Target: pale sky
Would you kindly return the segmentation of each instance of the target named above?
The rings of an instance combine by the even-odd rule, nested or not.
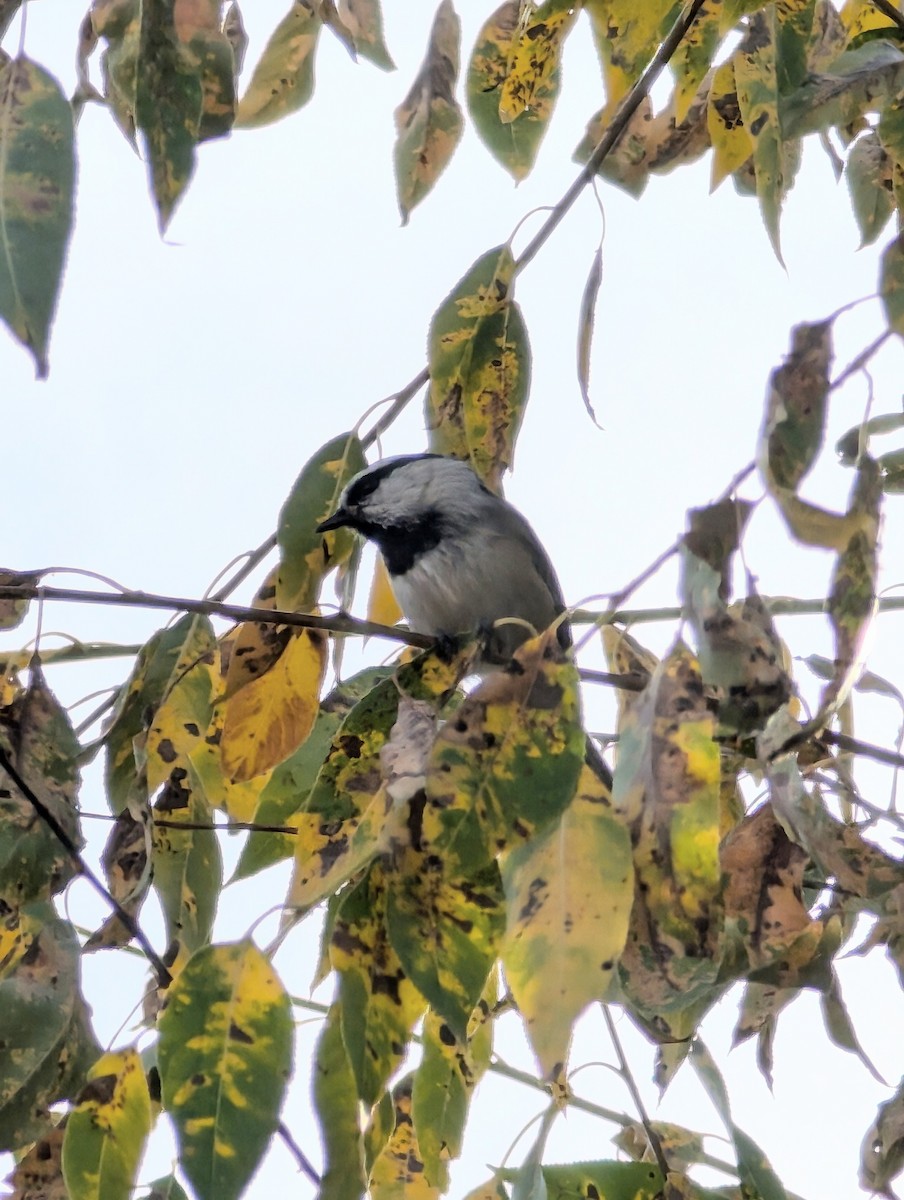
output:
[[[401,229],[392,178],[393,109],[404,97],[423,55],[433,7],[386,1],[386,38],[399,70],[388,74],[350,57],[327,31],[321,40],[313,102],[285,122],[201,147],[196,176],[163,241],[159,238],[142,165],[103,110],[89,106],[80,123],[78,213],[50,353],[50,379],[36,384],[29,356],[0,329],[8,497],[1,562],[14,570],[59,565],[93,570],[145,591],[200,597],[226,562],[265,539],[302,464],[321,445],[422,369],[430,316],[476,257],[507,238],[527,212],[559,199],[577,172],[570,155],[602,98],[585,17],[568,40],[561,99],[534,174],[516,189],[469,128],[448,172]],[[787,272],[775,261],[753,200],[738,197],[729,182],[709,195],[709,158],[652,182],[639,202],[603,184],[607,228],[591,382],[601,432],[584,414],[574,368],[579,297],[601,232],[598,204],[586,194],[517,284],[534,353],[532,393],[506,495],[524,511],[551,552],[569,602],[620,589],[676,538],[688,507],[706,504],[753,455],[767,378],[787,350],[791,328],[877,290],[877,252],[862,250],[846,194],[818,146],[810,143],[782,225]],[[737,989],[707,1018],[703,1033],[727,1078],[737,1123],[761,1144],[787,1187],[809,1198],[855,1197],[859,1142],[887,1092],[824,1034],[816,996],[803,996],[779,1020],[774,1098],[757,1072],[751,1043],[729,1054]],[[882,953],[840,963],[845,998],[864,1047],[893,1087],[904,1070],[901,991]],[[477,1185],[544,1101],[540,1093],[488,1076],[474,1102],[464,1157],[453,1173],[452,1197]],[[825,595],[831,556],[796,548],[766,503],[752,520],[744,554],[763,594]],[[140,992],[141,971],[125,955],[92,958],[84,980],[100,1039],[122,1045],[135,1035],[116,1033]],[[655,1115],[722,1136],[723,1128],[688,1068],[682,1070],[659,1109],[649,1078],[653,1052],[624,1019],[619,1022],[638,1080]],[[79,6],[47,0],[29,7],[25,48],[71,91]],[[162,623],[161,614],[54,605],[43,624],[85,640],[141,642]],[[860,377],[833,398],[828,449],[804,493],[825,504],[842,505],[853,476],[835,464],[831,443],[863,416],[868,387]],[[573,1111],[554,1127],[546,1155],[550,1161],[612,1157],[611,1126]],[[254,914],[280,903],[287,873],[276,871],[226,891],[218,937],[240,937]],[[298,1067],[284,1118],[311,1159],[320,1160],[304,1065],[320,1026],[308,1023],[300,1031]],[[125,662],[55,670],[49,679],[66,703],[126,677]],[[842,316],[835,327],[838,370],[883,328],[875,301]],[[904,674],[899,615],[878,619],[869,666],[900,684]],[[275,962],[290,991],[307,994],[315,930],[291,937]],[[858,735],[891,747],[902,717],[888,700],[857,699]],[[893,344],[874,365],[873,414],[900,408],[903,357]],[[888,498],[881,586],[904,581],[899,497]],[[575,1091],[608,1107],[631,1109],[618,1078],[597,1066],[577,1075]],[[602,1020],[593,1012],[580,1026],[571,1064],[613,1061]],[[250,36],[245,78],[285,5],[259,0],[244,13]],[[424,449],[422,409],[416,401],[383,440],[385,454]],[[823,621],[786,620],[781,628],[795,655],[831,652]],[[284,1185],[294,1168],[278,1146],[246,1194],[255,1200]],[[638,606],[676,604],[675,573],[670,567],[634,598]],[[529,1071],[532,1060],[511,1019],[496,1046],[504,1058]],[[459,0],[465,60],[489,5]],[[891,772],[866,767],[857,775],[874,804],[888,802]],[[587,696],[590,728],[612,729],[610,698]],[[141,1178],[149,1181],[168,1170],[168,1151],[157,1135]],[[90,925],[102,915],[93,899],[72,888],[73,918]],[[97,773],[88,772],[80,801],[86,811],[104,811]],[[662,651],[677,631],[663,624],[637,631],[642,641]],[[3,651],[34,635],[34,621],[0,640]],[[159,944],[162,930],[150,902],[142,923]],[[20,30],[15,21],[3,45],[14,53]],[[387,647],[371,645],[363,659],[376,662]],[[602,665],[596,643],[581,661]],[[76,577],[59,576],[59,585],[92,586]],[[104,834],[89,827],[95,855]],[[223,839],[231,862],[239,842]]]

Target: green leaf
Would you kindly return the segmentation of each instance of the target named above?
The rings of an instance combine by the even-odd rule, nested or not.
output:
[[[22,623],[31,603],[30,599],[13,598],[0,598],[0,631],[8,631],[16,628]],[[41,578],[40,574],[35,572],[18,572],[0,569],[0,587],[22,587],[27,588],[35,586]]]
[[[0,64],[0,315],[18,341],[32,353],[38,379],[48,375],[48,344],[72,225],[75,178],[74,128],[71,109],[57,81],[44,68],[22,56]]]
[[[904,1082],[903,1080],[892,1098],[879,1106],[876,1119],[863,1141],[861,1162],[860,1181],[863,1188],[876,1195],[891,1195],[890,1184],[904,1168]]]
[[[255,128],[271,123],[303,107],[314,93],[314,57],[319,36],[323,26],[322,20],[308,0],[294,0],[290,11],[274,30],[255,68],[249,85],[239,104],[236,125],[241,128]]]
[[[395,70],[395,65],[386,46],[383,33],[383,21],[380,0],[339,0],[338,14],[348,32],[355,52],[363,58],[384,70]]]
[[[0,740],[14,768],[76,845],[82,844],[77,805],[79,744],[67,714],[47,685],[37,661],[30,668],[30,684],[6,709],[0,709]],[[0,900],[15,905],[52,896],[62,890],[78,870],[72,856],[0,766]]]
[[[580,310],[577,355],[577,371],[579,386],[586,410],[594,424],[598,424],[590,398],[589,389],[591,354],[597,300],[603,277],[603,262],[602,247],[599,247],[594,255],[582,295]]]
[[[313,1093],[324,1147],[324,1166],[321,1176],[319,1200],[361,1200],[367,1187],[364,1171],[364,1147],[359,1118],[359,1104],[354,1075],[342,1037],[340,1004],[332,1004],[317,1045],[314,1063]]]
[[[880,274],[880,294],[889,327],[904,338],[904,234],[899,234],[886,248],[882,256]]]
[[[855,141],[848,153],[845,165],[845,176],[854,214],[861,236],[861,247],[871,244],[878,238],[895,208],[892,180],[893,176],[893,163],[874,129],[870,130]]]
[[[207,943],[211,936],[223,879],[223,865],[218,836],[212,827],[213,815],[194,767],[190,763],[187,768],[176,768],[153,806],[153,884],[161,904],[169,943],[177,941],[191,953]],[[212,828],[178,828],[156,824],[158,818],[174,824],[207,825]]]
[[[904,85],[904,51],[885,40],[876,40],[844,52],[833,61],[830,72],[810,77],[781,101],[781,122],[785,137],[799,137],[831,126],[844,127],[852,125],[867,111],[884,108],[887,102],[895,97]]]
[[[674,116],[679,124],[686,116],[701,84],[708,72],[721,41],[720,23],[721,7],[717,0],[705,0],[690,28],[680,42],[669,64],[676,81]]]
[[[195,147],[199,139],[203,99],[202,81],[199,74],[183,49],[174,24],[175,0],[142,0],[135,98],[135,119],[145,144],[150,183],[157,210],[159,230],[164,232],[195,170]]]
[[[305,612],[310,610],[316,601],[321,581],[326,573],[348,559],[355,541],[355,534],[344,528],[324,534],[316,533],[316,526],[335,510],[342,490],[352,477],[368,465],[358,435],[352,432],[339,435],[320,448],[304,466],[280,512],[277,530],[280,560],[276,589],[276,607],[281,610]]]
[[[450,0],[442,0],[436,12],[425,59],[409,93],[394,113],[397,135],[394,151],[394,163],[398,197],[403,223],[407,223],[411,210],[427,195],[450,160],[463,132],[463,117],[454,93],[460,66],[460,21]]]
[[[520,309],[513,299],[515,262],[509,244],[504,244],[482,255],[447,296],[431,321],[429,336],[430,385],[425,406],[431,451],[469,460],[477,473],[492,490],[498,491],[504,472],[510,465],[528,394],[531,366],[530,346]]]
[[[728,1094],[720,1072],[704,1044],[697,1037],[691,1049],[690,1059],[709,1097],[726,1127],[733,1142],[738,1160],[738,1170],[741,1187],[760,1200],[788,1200],[784,1188],[759,1146],[735,1124],[731,1116]]]
[[[530,10],[523,21],[520,0],[506,0],[486,22],[480,31],[470,60],[467,87],[468,107],[477,132],[495,158],[518,182],[527,176],[532,168],[558,95],[562,44],[575,19],[576,9],[565,0],[549,0],[537,10]]]
[[[167,1006],[159,1022],[158,1056],[164,1106],[176,1125],[183,1169],[200,1200],[237,1200],[259,1163],[278,1125],[280,1107],[292,1064],[293,1027],[289,998],[268,961],[250,940],[237,943],[204,947],[192,956],[169,991]]]
[[[0,934],[0,1011],[2,1018],[4,1050],[0,1058],[0,1152],[23,1147],[44,1133],[47,1108],[72,1094],[81,1084],[88,1066],[101,1052],[88,1025],[87,1010],[79,989],[79,945],[74,928],[68,922],[58,919],[50,903],[40,901],[6,912]]]
[[[151,1100],[140,1055],[132,1048],[105,1054],[88,1071],[87,1081],[67,1119],[62,1164],[69,1200],[128,1200],[135,1186],[135,1180],[145,1143],[152,1126]]]

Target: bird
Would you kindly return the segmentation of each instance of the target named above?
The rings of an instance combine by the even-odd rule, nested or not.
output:
[[[411,630],[439,638],[478,631],[484,636],[483,659],[486,664],[506,664],[524,641],[549,627],[565,610],[561,589],[552,564],[537,535],[519,511],[487,488],[466,461],[438,454],[426,453],[385,458],[360,472],[346,485],[334,512],[316,527],[321,533],[347,526],[375,543],[383,557],[397,599]],[[566,650],[571,644],[571,631],[565,619],[556,627],[559,644]]]
[[[345,486],[334,512],[316,526],[320,534],[348,526],[376,544],[385,562],[393,590],[411,630],[442,640],[477,631],[484,640],[477,667],[481,673],[506,667],[519,646],[557,621],[556,636],[560,647],[567,651],[573,644],[561,588],[550,558],[528,521],[514,506],[488,489],[466,461],[432,452],[384,458],[359,472]],[[590,765],[610,786],[611,774],[589,738],[586,751]]]

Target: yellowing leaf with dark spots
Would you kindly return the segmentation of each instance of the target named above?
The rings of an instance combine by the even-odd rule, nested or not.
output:
[[[713,149],[711,190],[715,190],[724,179],[731,175],[747,162],[753,152],[753,141],[744,123],[738,98],[734,55],[717,68],[712,79],[709,92],[707,112],[707,124]]]
[[[297,817],[304,807],[339,727],[354,705],[374,687],[392,673],[392,667],[368,668],[344,681],[324,698],[310,736],[294,754],[277,766],[261,791],[258,802],[253,811],[254,823],[264,826],[291,826],[297,829],[299,822]],[[247,840],[232,880],[244,878],[276,862],[293,855],[295,851],[295,835],[258,831]]]
[[[661,661],[653,652],[642,646],[632,634],[613,625],[605,625],[601,631],[601,637],[608,668],[614,673],[630,676],[641,686],[637,689],[616,688],[617,725],[620,729],[628,711],[638,703],[640,692]],[[616,756],[619,751],[616,744]]]
[[[607,101],[611,106],[621,99],[647,67],[668,28],[674,7],[673,0],[650,0],[640,5],[634,0],[586,0],[585,7],[590,18],[594,37],[602,64],[606,87]]]
[[[295,630],[278,661],[261,677],[246,685],[224,702],[225,711],[223,733],[220,748],[224,769],[232,779],[246,780],[269,770],[291,754],[309,736],[318,710],[320,689],[326,666],[326,638],[319,630]]]
[[[316,526],[335,511],[342,491],[351,478],[367,465],[360,439],[354,432],[340,435],[321,447],[304,466],[280,512],[277,529],[280,558],[276,587],[276,608],[285,611],[310,611],[316,600],[324,575],[348,559],[355,543],[355,534],[345,528],[322,534],[316,533]]]
[[[865,33],[881,29],[893,31],[897,28],[894,22],[877,8],[868,0],[846,0],[840,9],[840,18],[849,42]]]
[[[303,107],[312,97],[314,86],[314,57],[319,36],[324,24],[310,0],[294,0],[290,11],[274,30],[255,68],[250,82],[239,104],[236,125],[241,128],[253,128],[271,123]]]
[[[151,1101],[141,1058],[136,1050],[130,1048],[122,1051],[106,1053],[89,1070],[86,1083],[68,1117],[63,1148],[63,1173],[70,1200],[107,1200],[112,1197],[128,1197],[136,1185],[136,1176],[146,1140],[152,1125]]]
[[[501,862],[508,914],[502,957],[507,982],[513,994],[544,1077],[549,1080],[564,1071],[574,1022],[592,1001],[608,998],[613,986],[618,958],[625,944],[634,892],[634,876],[629,829],[612,811],[611,798],[593,771],[585,764],[575,797],[552,830],[511,851]]]
[[[382,13],[379,0],[338,0],[337,10],[339,17],[349,32],[356,53],[384,70],[395,70],[395,65],[384,42]]]
[[[312,1085],[314,1104],[318,1115],[324,1154],[320,1195],[326,1200],[360,1200],[367,1188],[364,1166],[364,1144],[359,1116],[360,1108],[354,1077],[342,1035],[340,1005],[334,1002],[329,1010],[315,1053]]]
[[[15,695],[10,704],[0,710],[0,743],[15,770],[78,847],[83,842],[78,819],[77,795],[80,781],[79,762],[80,746],[67,714],[49,688],[36,658],[29,667],[29,687]],[[33,805],[0,766],[0,901],[15,906],[56,894],[62,890],[78,870],[72,856],[34,809]]]
[[[779,82],[776,57],[777,17],[772,7],[752,15],[744,36],[733,57],[738,101],[745,128],[753,142],[753,162],[756,180],[756,191],[765,226],[777,258],[782,263],[779,231],[781,207],[784,196],[791,185],[792,159],[786,148],[779,122]]]
[[[202,782],[190,762],[187,769],[177,768],[155,802],[152,812],[153,850],[153,884],[162,908],[169,943],[178,942],[192,952],[210,940],[223,878],[222,858],[217,833],[212,829],[213,813],[205,795]]]
[[[721,40],[719,24],[721,5],[718,0],[705,0],[692,24],[680,42],[669,64],[676,81],[674,104],[675,120],[680,123],[687,114],[700,86],[710,69],[713,59]]]
[[[270,778],[270,772],[265,772],[248,780],[232,780],[224,770],[220,749],[225,717],[225,705],[221,703],[215,706],[211,722],[199,744],[192,753],[190,762],[191,768],[197,775],[210,808],[225,812],[230,820],[246,822],[252,820],[261,795]]]
[[[238,1200],[276,1132],[286,1084],[292,1068],[293,1026],[289,998],[268,960],[249,939],[238,943],[207,946],[195,952],[169,991],[168,1004],[159,1021],[158,1057],[164,1106],[176,1126],[182,1168],[198,1195]]]
[[[265,673],[277,660],[284,650],[291,633],[288,627],[248,620],[233,628],[219,640],[221,671],[225,677],[222,698],[228,697],[247,683]],[[270,612],[276,609],[276,582],[278,568],[273,568],[253,596],[252,607]]]
[[[22,56],[0,62],[0,229],[0,316],[16,339],[32,354],[38,379],[48,375],[48,345],[72,223],[75,171],[73,118],[71,108],[57,81],[39,65]]]
[[[145,757],[137,745],[147,733],[154,713],[191,667],[204,660],[215,646],[212,627],[208,618],[187,614],[172,625],[154,634],[139,653],[133,670],[117,696],[112,720],[105,734],[106,751],[105,780],[109,803],[116,813],[131,800],[145,801],[148,795]]]
[[[370,590],[366,616],[368,620],[390,626],[395,625],[401,618],[403,614],[393,591],[386,566],[382,556],[378,555],[375,562],[375,568]]]
[[[617,185],[636,198],[643,193],[649,178],[649,166],[647,161],[650,130],[654,120],[652,102],[645,96],[631,116],[624,131],[599,168],[599,175]],[[586,163],[609,126],[618,105],[609,102],[589,120],[583,138],[576,148],[573,157],[575,161]]]
[[[550,95],[558,86],[557,76],[561,46],[577,15],[576,8],[563,0],[547,0],[546,4],[527,12],[526,16],[520,21],[509,51],[505,77],[500,89],[498,109],[500,122],[504,125],[517,121],[523,114],[530,113],[542,118],[545,105],[550,103]]]
[[[495,862],[482,866],[464,866],[421,843],[398,849],[394,858],[394,875],[387,897],[387,925],[389,937],[406,973],[459,1041],[465,1041],[469,1022],[481,998],[498,952],[505,925],[501,882]]]
[[[450,0],[442,0],[436,12],[425,59],[409,93],[395,111],[397,138],[394,151],[394,163],[398,197],[403,223],[407,222],[411,210],[425,197],[449,162],[462,134],[463,117],[454,93],[460,67],[460,21]]]
[[[149,793],[154,793],[169,776],[175,766],[183,766],[202,744],[212,718],[213,703],[219,682],[215,661],[217,653],[210,623],[204,622],[190,641],[184,644],[173,671],[172,681],[151,721],[145,746],[147,787]]]
[[[434,315],[429,332],[430,386],[425,404],[431,451],[469,460],[478,474],[492,489],[498,491],[503,473],[510,464],[528,390],[530,371],[530,349],[521,313],[512,299],[514,259],[509,245],[502,245],[484,254],[458,283]]]
[[[300,811],[295,814],[295,866],[286,903],[287,909],[304,911],[330,894],[378,853],[390,850],[398,839],[406,840],[407,802],[423,785],[423,761],[433,741],[436,715],[469,663],[473,648],[466,648],[457,659],[446,661],[429,651],[381,682],[356,704],[335,734],[317,778]],[[418,694],[427,696],[427,700],[412,700]]]
[[[493,1020],[487,1016],[495,1003],[498,990],[497,972],[493,972],[482,998],[469,1025],[467,1040],[460,1042],[441,1018],[430,1009],[425,1016],[421,1038],[422,1058],[414,1074],[412,1094],[412,1115],[427,1181],[444,1192],[448,1190],[449,1162],[460,1156],[471,1098],[477,1085],[491,1063]]]
[[[423,1013],[426,1003],[412,982],[408,980],[388,936],[385,920],[387,878],[379,863],[374,863],[364,879],[346,893],[333,922],[329,951],[331,964],[338,974],[338,998],[341,1008],[343,1036],[355,1078],[359,1098],[369,1109],[378,1101],[391,1077],[406,1057],[414,1026]]]
[[[574,796],[584,756],[584,735],[581,727],[576,672],[572,659],[559,647],[555,634],[549,631],[525,643],[514,655],[522,673],[496,673],[462,703],[438,735],[427,776],[427,801],[423,818],[423,838],[433,851],[447,858],[454,873],[484,864],[505,848],[529,838],[556,820]]]
[[[134,916],[139,912],[151,883],[151,843],[150,814],[146,807],[130,804],[117,816],[102,853],[101,860],[109,892],[122,908]],[[112,913],[99,929],[84,943],[83,952],[101,948],[116,947],[128,944],[132,936],[117,916]]]
[[[413,1076],[408,1075],[394,1087],[392,1095],[395,1111],[394,1128],[386,1145],[370,1169],[369,1195],[372,1200],[439,1200],[441,1190],[427,1179],[412,1116],[412,1098]]]
[[[560,72],[559,63],[562,43],[573,22],[574,14],[563,0],[551,0],[521,21],[522,8],[518,0],[505,0],[480,29],[470,61],[467,85],[468,107],[477,132],[497,161],[519,182],[529,174],[547,128],[558,93]]]

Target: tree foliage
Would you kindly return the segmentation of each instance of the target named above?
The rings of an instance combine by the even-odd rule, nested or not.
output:
[[[727,1088],[697,1029],[729,987],[744,986],[735,1041],[756,1038],[767,1078],[777,1018],[804,988],[820,993],[829,1038],[865,1059],[841,997],[834,961],[849,948],[858,918],[904,974],[904,866],[891,841],[899,816],[875,811],[858,792],[850,755],[876,751],[849,736],[854,689],[901,693],[865,664],[865,638],[880,595],[879,531],[885,498],[902,490],[902,451],[875,448],[904,425],[900,412],[872,414],[839,442],[840,466],[853,481],[844,511],[816,507],[800,490],[825,448],[829,403],[849,373],[833,378],[833,318],[798,324],[768,382],[760,437],[750,453],[792,543],[828,550],[835,564],[824,608],[834,636],[834,658],[808,662],[824,683],[817,707],[805,714],[792,660],[753,581],[731,598],[749,508],[735,480],[719,501],[691,511],[679,542],[681,627],[661,658],[628,633],[624,593],[597,614],[620,703],[612,790],[586,765],[579,668],[546,630],[518,650],[518,669],[462,693],[477,646],[433,647],[417,636],[392,664],[342,677],[340,640],[374,626],[316,611],[328,577],[351,606],[361,554],[349,532],[316,533],[377,435],[342,431],[308,459],[275,522],[278,562],[248,611],[208,602],[126,595],[107,598],[183,611],[144,645],[94,741],[80,739],[44,677],[53,656],[11,651],[0,660],[0,1147],[22,1154],[11,1179],[16,1196],[127,1197],[161,1109],[173,1119],[179,1146],[178,1177],[155,1182],[151,1195],[240,1197],[274,1136],[293,1060],[292,999],[252,934],[231,944],[211,940],[224,877],[215,816],[251,829],[236,873],[241,879],[292,860],[280,938],[326,905],[319,974],[337,985],[315,1053],[313,1103],[325,1151],[320,1169],[297,1154],[325,1200],[435,1196],[447,1191],[475,1088],[492,1063],[494,1021],[512,1008],[520,1015],[552,1106],[520,1167],[500,1166],[478,1197],[786,1197],[761,1149],[734,1122]],[[781,214],[807,138],[816,135],[846,180],[863,244],[875,242],[904,209],[904,14],[880,0],[692,0],[506,1],[487,17],[467,54],[452,0],[440,2],[418,74],[395,114],[398,206],[407,221],[449,168],[466,119],[514,181],[531,172],[553,116],[568,39],[594,39],[605,93],[574,153],[582,171],[523,254],[495,245],[470,264],[429,321],[427,369],[397,394],[396,412],[429,380],[424,402],[430,449],[466,459],[495,491],[508,471],[530,391],[531,342],[516,296],[519,279],[582,187],[598,176],[640,197],[649,177],[710,155],[712,179],[756,200],[771,249],[781,257]],[[80,30],[78,89],[72,99],[26,51],[0,52],[0,315],[44,376],[75,200],[76,121],[85,103],[102,104],[143,159],[161,232],[192,181],[200,142],[275,122],[314,102],[317,47],[331,36],[378,69],[393,69],[377,0],[295,0],[248,72],[240,7],[215,0],[94,0]],[[703,1187],[695,1168],[713,1163],[693,1131],[625,1116],[616,1153],[572,1165],[547,1162],[544,1145],[556,1113],[569,1105],[568,1054],[574,1023],[592,1003],[618,1004],[654,1044],[663,1087],[681,1066],[696,1071],[724,1123],[734,1154],[728,1188]],[[122,949],[136,938],[153,971],[142,1018],[149,1037],[103,1053],[93,1034],[80,982],[83,955]],[[87,874],[78,799],[80,767],[100,752],[113,826],[102,858],[112,915],[86,938],[62,914],[60,899],[74,876]],[[899,1088],[865,1132],[861,1182],[882,1195],[904,1164],[904,1088]],[[904,335],[904,243],[898,234],[884,248],[879,286],[890,335]],[[588,410],[594,306],[604,281],[602,251],[594,258],[580,311],[578,375]],[[43,580],[10,568],[0,577],[0,629],[16,630]],[[168,947],[156,956],[139,930],[142,904],[153,890],[162,910]],[[398,617],[385,575],[377,573],[368,618],[386,627]],[[667,63],[672,95],[657,111],[650,87]],[[19,0],[0,0],[0,36],[13,27]]]

